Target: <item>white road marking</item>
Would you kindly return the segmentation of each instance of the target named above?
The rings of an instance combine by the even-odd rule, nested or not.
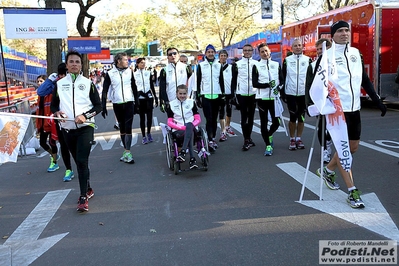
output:
[[[303,200],[300,203],[304,205],[334,216],[365,228],[393,240],[399,241],[399,230],[380,201],[375,193],[371,193],[362,195],[362,199],[365,203],[365,209],[353,209],[346,203],[347,194],[341,190],[330,190],[323,185],[323,200]],[[277,166],[301,184],[303,183],[305,172],[305,168],[294,162],[286,163],[277,164]],[[320,178],[316,175],[309,172],[307,178],[306,187],[315,194],[319,196],[320,186]]]
[[[6,241],[0,248],[0,257],[1,265],[29,265],[64,237],[69,233],[69,232],[38,240],[39,237],[71,190],[69,189],[48,192],[45,196],[28,216]]]

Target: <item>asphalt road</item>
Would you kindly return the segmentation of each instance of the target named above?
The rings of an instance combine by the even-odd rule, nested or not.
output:
[[[77,176],[72,182],[61,182],[65,169],[62,161],[58,172],[46,173],[50,157],[39,154],[20,158],[16,164],[8,163],[0,166],[0,254],[0,265],[24,265],[28,260],[22,258],[32,257],[33,265],[317,265],[319,261],[319,240],[389,240],[390,238],[369,230],[355,221],[349,222],[328,213],[308,207],[298,202],[302,185],[279,167],[283,164],[292,162],[306,168],[316,118],[307,118],[303,138],[306,150],[288,151],[289,139],[280,127],[274,138],[274,156],[263,157],[264,147],[257,122],[252,137],[256,145],[246,152],[241,151],[243,139],[241,134],[220,144],[218,149],[210,158],[209,171],[186,171],[176,175],[167,167],[165,149],[161,132],[157,127],[153,128],[154,143],[142,146],[138,115],[134,119],[134,132],[138,134],[137,143],[131,148],[136,164],[130,165],[118,161],[123,151],[118,134],[113,128],[113,114],[109,110],[110,115],[106,120],[97,115],[96,145],[90,155],[91,183],[96,195],[89,201],[89,213],[77,214],[76,208],[79,191]],[[378,109],[363,108],[361,112],[362,118],[362,142],[358,151],[354,156],[353,171],[356,185],[363,194],[375,193],[396,226],[399,224],[398,165],[399,158],[398,111],[391,108],[385,117],[381,118]],[[35,209],[49,191],[53,193],[59,206]],[[320,158],[319,145],[316,143],[310,171],[314,172],[318,168]],[[318,195],[306,189],[303,200],[318,200]],[[165,122],[166,116],[156,108],[154,115],[157,122]],[[329,204],[333,214],[335,206],[346,203],[345,196]],[[233,110],[234,128],[239,131],[239,111]],[[347,205],[343,210],[337,207],[336,212],[347,213],[357,212]],[[366,208],[362,211],[367,219],[372,203],[365,200]],[[55,243],[39,246],[53,237],[62,235]],[[19,238],[11,236],[14,231],[25,229]],[[55,214],[48,219],[40,214],[49,214],[52,207]],[[342,179],[338,178],[342,190],[347,192]],[[6,245],[7,239],[15,240],[14,246]]]

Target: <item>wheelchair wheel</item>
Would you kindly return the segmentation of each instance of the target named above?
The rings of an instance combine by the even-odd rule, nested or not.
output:
[[[168,166],[170,170],[174,170],[174,165],[175,161],[174,154],[174,144],[173,142],[170,134],[167,134],[166,139],[166,153]]]
[[[200,126],[200,130],[202,138],[204,149],[206,150],[207,154],[202,155],[201,158],[201,162],[203,166],[203,168],[206,172],[208,170],[209,158],[209,149],[208,145],[209,143],[206,131],[201,127]]]
[[[180,170],[180,162],[176,161],[174,163],[174,174],[177,175],[178,175],[178,174]]]

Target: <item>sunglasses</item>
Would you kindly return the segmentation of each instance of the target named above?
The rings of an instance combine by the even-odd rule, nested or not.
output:
[[[168,53],[168,56],[177,55],[177,52],[170,52],[172,53]]]

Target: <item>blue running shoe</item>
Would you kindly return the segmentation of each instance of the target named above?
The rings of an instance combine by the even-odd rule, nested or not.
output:
[[[264,155],[265,156],[272,156],[273,152],[273,149],[271,145],[268,145],[265,150]]]
[[[54,161],[52,157],[51,158],[51,162],[49,168],[46,170],[49,172],[54,172],[59,169],[59,167],[57,163],[54,163]]]
[[[68,182],[72,180],[74,177],[74,172],[70,170],[66,170],[65,175],[63,179],[64,182]]]

